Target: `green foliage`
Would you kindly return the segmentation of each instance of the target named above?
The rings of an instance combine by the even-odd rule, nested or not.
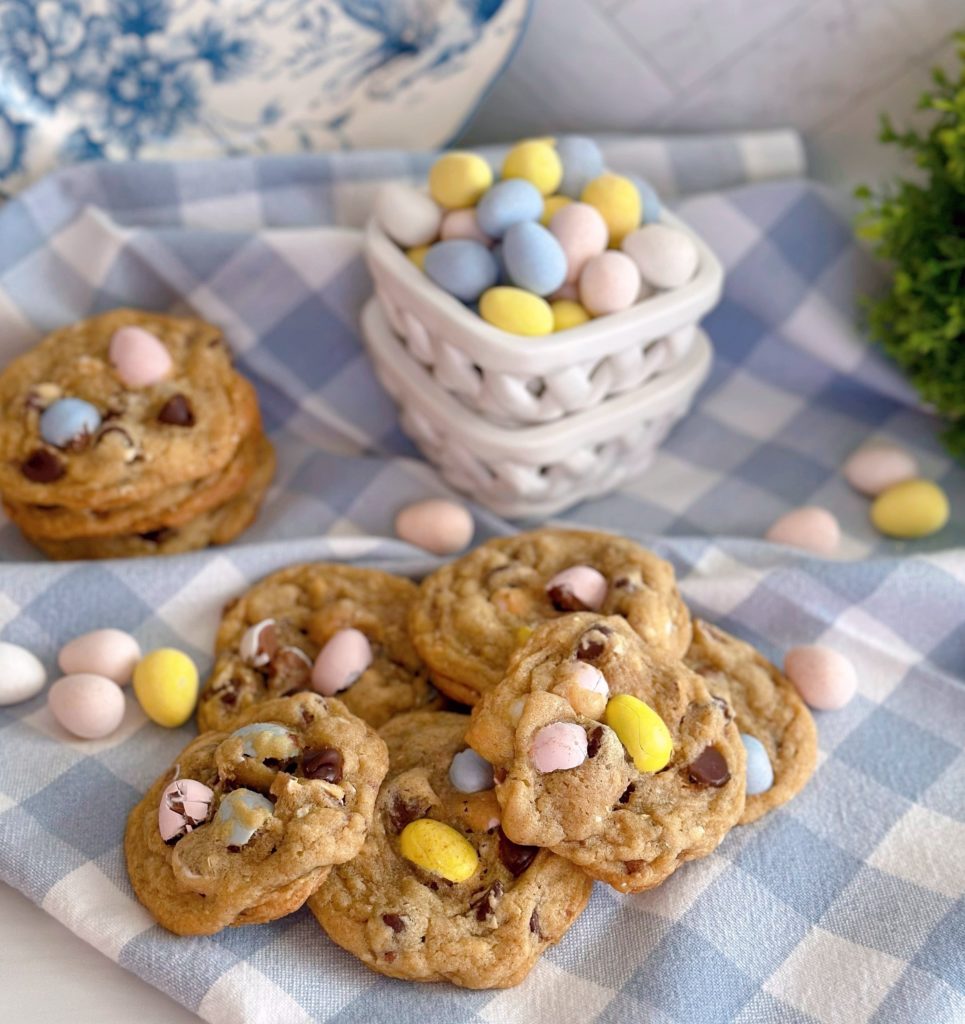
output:
[[[864,186],[855,193],[866,205],[859,219],[858,234],[871,241],[876,254],[892,263],[895,273],[888,293],[867,303],[869,333],[902,368],[925,401],[948,420],[947,443],[954,455],[965,456],[965,32],[956,36],[962,67],[954,80],[938,68],[933,71],[934,88],[922,95],[918,108],[931,114],[928,132],[898,131],[887,116],[882,117],[881,142],[903,148],[921,170],[921,184],[901,179],[877,195]]]

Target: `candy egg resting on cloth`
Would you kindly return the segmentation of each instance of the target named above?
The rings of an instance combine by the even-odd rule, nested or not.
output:
[[[745,756],[738,730],[724,703],[713,698],[702,679],[679,662],[653,653],[624,619],[583,612],[540,625],[511,658],[505,678],[475,706],[467,739],[474,750],[494,765],[503,830],[515,843],[548,847],[592,876],[626,892],[642,891],[660,883],[683,861],[705,855],[715,848],[743,813]],[[571,768],[540,772],[529,753],[547,728],[562,723],[586,731],[586,758]],[[610,692],[606,713],[599,719],[580,714],[570,702],[573,668],[588,662],[604,676]],[[690,768],[712,749],[726,765],[714,779]],[[620,704],[619,721],[609,710]]]
[[[140,646],[135,638],[122,630],[111,628],[103,628],[75,637],[61,648],[58,657],[58,663],[65,674],[88,672],[104,676],[123,686],[131,681],[134,669],[141,656]]]
[[[361,847],[371,822],[377,792],[388,765],[385,746],[372,729],[349,713],[342,704],[310,693],[264,703],[239,719],[240,726],[261,722],[274,727],[262,742],[257,734],[204,733],[191,743],[132,810],[126,827],[125,850],[128,872],[137,897],[163,927],[182,935],[212,934],[225,926],[269,921],[295,911],[324,879],[332,865],[352,858]],[[159,823],[162,801],[167,804],[170,787],[180,779],[189,779],[212,794],[206,818],[188,831],[162,834]],[[293,756],[281,767],[274,756],[280,731],[286,736],[285,749]],[[335,762],[337,769],[317,774],[313,766]]]
[[[470,988],[508,987],[524,980],[543,950],[559,940],[587,904],[593,883],[577,868],[546,850],[514,845],[500,832],[498,807],[492,787],[465,792],[451,782],[454,761],[466,753],[464,734],[469,718],[446,712],[418,712],[393,719],[379,733],[389,746],[390,770],[380,793],[371,832],[360,854],[352,861],[334,869],[308,905],[331,938],[375,971],[394,977],[423,981],[447,981]],[[460,881],[446,881],[439,869],[453,873]],[[418,839],[418,850],[407,840]]]
[[[38,658],[26,648],[4,641],[0,641],[0,706],[8,706],[28,700],[41,691],[46,683],[46,670]]]

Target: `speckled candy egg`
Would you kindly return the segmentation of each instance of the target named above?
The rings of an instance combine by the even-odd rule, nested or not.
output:
[[[510,333],[527,336],[540,336],[550,334],[553,330],[554,321],[551,307],[544,299],[522,289],[500,286],[488,290],[481,296],[479,311],[481,317],[494,326]]]
[[[756,738],[748,734],[741,733],[740,737],[746,750],[746,792],[748,796],[758,795],[767,791],[773,786],[774,780],[773,768],[766,750],[762,743]]]
[[[543,211],[543,196],[532,183],[521,179],[515,179],[500,182],[488,190],[480,200],[476,210],[477,221],[480,228],[489,238],[500,239],[513,224],[529,221],[538,221]]]
[[[628,308],[635,302],[640,291],[640,276],[635,263],[622,252],[607,251],[596,256],[587,261],[580,276],[579,283],[580,301],[588,312],[595,316],[618,312]]]
[[[394,182],[381,186],[376,194],[374,208],[376,219],[387,235],[401,247],[408,248],[429,244],[438,237],[442,220],[442,212],[436,201],[412,186]]]
[[[507,154],[502,167],[502,176],[504,180],[523,179],[533,184],[542,195],[550,195],[557,190],[562,178],[563,168],[559,155],[551,143],[544,140],[527,140],[514,145]]]
[[[467,239],[491,247],[494,242],[479,227],[475,209],[450,210],[442,219],[439,235],[442,240]]]
[[[46,682],[46,671],[39,659],[30,651],[16,644],[0,641],[0,706],[13,705],[30,699],[42,690]]]
[[[440,205],[448,209],[458,209],[474,206],[493,181],[492,169],[484,159],[476,154],[465,152],[451,152],[443,155],[433,164],[429,174],[429,188],[432,198]]]
[[[576,283],[587,261],[605,251],[608,243],[608,228],[600,213],[593,207],[583,203],[572,203],[553,216],[549,228],[563,249],[567,263],[566,283]]]
[[[694,276],[699,262],[699,255],[696,245],[689,235],[679,229],[658,223],[644,225],[631,233],[622,241],[622,248],[635,262],[644,281],[658,289],[674,289],[683,286]]]
[[[472,540],[474,525],[472,515],[465,506],[445,499],[429,499],[403,507],[395,518],[395,530],[400,539],[436,554],[443,555],[453,554],[466,548]]]
[[[158,828],[163,841],[167,842],[185,835],[206,822],[210,816],[214,793],[209,787],[195,780],[189,779],[179,779],[170,783],[162,792],[158,810]]]
[[[831,648],[815,645],[805,645],[791,648],[785,656],[784,671],[804,700],[811,708],[822,710],[834,710],[844,707],[854,696],[857,686],[856,672],[850,660]]]
[[[559,188],[559,192],[572,198],[578,198],[589,182],[604,173],[604,158],[597,144],[590,138],[572,136],[560,139],[557,143],[556,150],[562,164],[563,172]]]
[[[61,449],[71,449],[77,447],[83,447],[96,432],[101,424],[101,417],[97,408],[87,401],[76,398],[63,398],[52,403],[42,413],[39,422],[39,432],[45,442]]]
[[[106,677],[122,686],[130,682],[136,665],[141,657],[141,649],[136,639],[128,633],[113,627],[93,631],[74,638],[62,647],[58,656],[58,663],[64,674],[91,673]]]
[[[85,739],[103,738],[116,730],[123,720],[125,705],[123,691],[109,678],[88,673],[83,673],[64,676],[53,684],[48,694],[48,706],[54,717],[68,732]]]
[[[351,686],[366,670],[372,663],[372,652],[370,643],[364,633],[355,628],[346,628],[338,631],[331,637],[318,654],[312,670],[312,686],[315,691],[326,696],[332,696]]]
[[[108,357],[122,383],[131,388],[147,387],[166,378],[172,370],[173,362],[169,352],[156,336],[142,328],[131,325],[118,329],[112,337],[109,346]]]
[[[862,447],[852,454],[844,464],[843,472],[850,485],[861,494],[874,497],[896,484],[915,478],[918,472],[917,460],[908,452],[894,445],[876,444]]]
[[[491,251],[483,245],[474,241],[460,239],[436,243],[430,248],[424,259],[423,269],[430,279],[445,291],[464,302],[474,302],[486,289],[495,285],[498,277],[498,265]]]
[[[633,183],[625,177],[609,173],[604,173],[588,183],[581,194],[582,201],[594,207],[599,211],[607,225],[609,233],[609,246],[618,248],[624,237],[640,225],[642,212],[640,195]]]
[[[567,270],[567,260],[561,245],[551,232],[537,223],[526,222],[510,226],[504,237],[502,245],[502,256],[510,281],[515,285],[537,295],[544,296],[553,292],[563,283]]]
[[[802,549],[824,556],[833,554],[837,548],[840,540],[840,528],[836,518],[826,509],[814,506],[809,506],[793,510],[778,519],[767,532],[766,539],[772,542]]]

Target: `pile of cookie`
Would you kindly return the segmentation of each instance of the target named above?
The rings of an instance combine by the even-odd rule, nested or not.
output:
[[[307,903],[327,935],[374,970],[393,977],[481,988],[513,986],[523,980],[545,948],[559,941],[588,903],[595,879],[628,893],[655,887],[684,862],[710,853],[734,826],[752,821],[794,796],[814,769],[817,735],[809,712],[787,679],[751,646],[691,616],[680,598],[671,565],[629,540],[606,534],[545,529],[489,541],[416,584],[378,571],[342,565],[304,564],[270,575],[226,608],[217,636],[215,664],[196,713],[202,732],[130,813],[125,843],[129,873],[137,895],[161,924],[179,934],[207,934],[226,926],[271,920]]]
[[[0,491],[5,511],[32,543],[54,559],[106,558],[182,552],[229,541],[252,522],[274,472],[274,452],[263,432],[255,388],[234,369],[229,351],[219,329],[202,321],[120,308],[57,330],[0,373]]]

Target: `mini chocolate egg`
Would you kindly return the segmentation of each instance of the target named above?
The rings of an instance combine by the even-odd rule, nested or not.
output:
[[[632,232],[623,240],[621,248],[634,260],[644,281],[656,288],[663,289],[679,288],[688,282],[695,274],[699,260],[699,254],[695,243],[685,232],[665,224],[656,223],[645,225]]]
[[[609,696],[609,686],[603,674],[596,667],[580,660],[573,664],[561,683],[554,687],[555,692],[566,698],[576,713],[585,717],[597,719],[604,713]]]
[[[640,291],[640,276],[636,265],[632,259],[621,252],[607,251],[591,258],[585,265],[579,278],[579,290],[581,303],[591,315],[598,316],[621,311],[630,307],[636,300]]]
[[[571,198],[560,195],[547,196],[544,202],[543,211],[539,219],[539,223],[547,228],[552,218],[559,210],[573,202]]]
[[[177,779],[169,784],[162,792],[158,810],[158,827],[162,840],[167,843],[182,837],[207,821],[210,815],[214,794],[209,787],[195,780],[189,779]]]
[[[607,249],[609,235],[607,225],[599,211],[585,203],[577,202],[569,205],[555,215],[550,223],[549,229],[559,242],[566,256],[567,265],[566,282],[571,283],[577,282],[586,262],[593,257],[602,253]]]
[[[488,248],[475,241],[461,239],[436,243],[427,252],[424,262],[424,271],[431,280],[446,292],[465,302],[474,302],[486,289],[495,285],[498,275],[498,266],[495,258]]]
[[[761,742],[749,734],[741,733],[740,737],[746,750],[746,792],[748,796],[758,795],[767,791],[773,786],[774,778],[773,768],[766,750]]]
[[[662,205],[658,195],[652,186],[639,176],[631,174],[627,176],[636,188],[641,199],[642,219],[643,224],[659,222],[661,218]]]
[[[586,760],[588,747],[587,733],[581,725],[574,723],[556,722],[541,728],[534,737],[530,749],[530,761],[538,772],[546,774],[554,771],[565,770],[577,767]]]
[[[490,186],[493,179],[492,169],[484,159],[476,154],[467,152],[448,152],[437,159],[430,170],[428,180],[430,194],[437,203],[447,209],[459,209],[475,205]]]
[[[108,357],[122,383],[131,388],[147,387],[164,379],[170,374],[173,364],[170,354],[162,342],[155,335],[140,327],[129,325],[119,329],[114,333],[109,344]]]
[[[506,180],[521,179],[531,182],[543,196],[549,195],[556,191],[562,179],[563,169],[560,158],[552,144],[544,140],[527,140],[514,145],[507,154],[502,167],[502,178]]]
[[[950,514],[949,502],[945,492],[936,484],[929,480],[913,479],[896,484],[884,491],[875,499],[870,512],[871,520],[876,529],[887,536],[903,539],[914,539],[924,537],[941,530],[947,522]]]
[[[374,212],[377,220],[387,235],[401,247],[406,249],[432,243],[439,235],[443,212],[436,202],[424,193],[412,186],[397,182],[391,182],[381,186],[377,191],[374,202]]]
[[[634,184],[625,177],[610,173],[604,173],[595,178],[586,185],[581,194],[581,200],[597,209],[607,224],[609,235],[609,246],[613,248],[618,247],[626,235],[639,226],[641,220],[642,210],[640,195]]]
[[[475,210],[468,208],[448,211],[442,219],[439,235],[442,240],[465,239],[478,242],[488,248],[492,246],[493,242],[479,227]]]
[[[587,184],[602,174],[605,168],[603,155],[596,143],[592,139],[576,136],[562,138],[557,142],[556,150],[562,164],[563,171],[559,191],[563,195],[573,198],[579,197]]]
[[[479,311],[481,317],[492,325],[509,333],[527,336],[540,336],[550,334],[553,329],[553,316],[551,306],[542,298],[520,288],[500,286],[488,289],[481,297]]]
[[[117,729],[124,717],[125,703],[123,692],[113,681],[105,677],[88,673],[79,673],[62,677],[51,686],[48,696],[48,706],[54,717],[64,729],[79,737],[86,739],[97,739],[105,737]]]
[[[531,183],[522,179],[513,179],[497,183],[483,195],[476,208],[477,223],[482,231],[491,239],[501,239],[507,230],[514,224],[529,221],[538,221],[543,211],[543,197],[537,188]]]
[[[64,398],[55,401],[44,410],[39,419],[39,431],[43,440],[50,445],[63,449],[84,448],[101,424],[101,417],[96,407],[86,401],[76,398]]]
[[[268,798],[257,792],[244,788],[238,788],[224,795],[215,816],[215,822],[230,824],[230,830],[227,835],[226,847],[244,847],[253,836],[274,815],[274,805]]]
[[[198,671],[192,660],[181,651],[171,648],[160,648],[146,654],[136,665],[133,675],[133,686],[136,698],[147,716],[156,723],[164,727],[175,728],[185,723],[193,711],[197,700],[198,690]]]
[[[843,473],[849,484],[860,493],[871,497],[875,497],[894,485],[916,477],[918,473],[917,460],[907,451],[897,446],[886,444],[872,444],[860,448],[848,458],[843,467]]]
[[[274,722],[255,722],[234,730],[228,738],[237,737],[242,739],[242,753],[245,757],[261,759],[273,758],[280,762],[285,762],[298,756],[300,748],[289,728]]]
[[[405,506],[397,515],[395,521],[395,531],[400,539],[436,554],[445,555],[462,551],[471,542],[475,527],[472,515],[464,505],[444,499],[429,499]]]
[[[332,696],[348,688],[371,666],[373,656],[370,643],[364,633],[355,628],[345,628],[333,634],[318,654],[312,670],[312,686],[315,691],[326,696]]]
[[[268,666],[278,649],[278,641],[277,622],[271,618],[267,618],[256,623],[249,627],[242,636],[238,646],[239,653],[244,662],[256,668],[262,668]]]
[[[822,710],[834,710],[844,707],[854,696],[857,686],[857,676],[853,665],[849,659],[832,648],[815,645],[804,645],[790,649],[785,656],[784,671],[804,700],[811,708]]]
[[[567,260],[559,241],[545,227],[533,222],[525,222],[514,225],[507,230],[502,243],[502,257],[512,284],[543,297],[556,290],[564,281],[567,270]]]
[[[62,647],[58,656],[58,664],[65,674],[89,673],[106,677],[122,687],[131,681],[135,666],[142,656],[141,648],[136,639],[128,633],[115,628],[105,628],[92,631],[74,638]]]
[[[568,568],[554,575],[545,585],[545,592],[553,607],[559,611],[600,611],[608,593],[608,581],[600,572],[591,566],[577,565]]]
[[[765,536],[768,541],[802,549],[821,555],[832,555],[840,542],[840,528],[836,518],[826,509],[814,506],[808,506],[793,510],[780,517],[770,528]]]
[[[579,302],[565,299],[557,299],[550,302],[554,320],[554,333],[570,329],[588,322],[591,318],[588,312]]]
[[[32,652],[18,645],[0,640],[0,706],[13,705],[30,699],[41,691],[46,683],[46,671],[42,663]]]
[[[458,791],[464,793],[474,793],[492,789],[494,785],[494,775],[493,766],[474,751],[468,748],[455,754],[450,764],[449,779],[454,788]]]

